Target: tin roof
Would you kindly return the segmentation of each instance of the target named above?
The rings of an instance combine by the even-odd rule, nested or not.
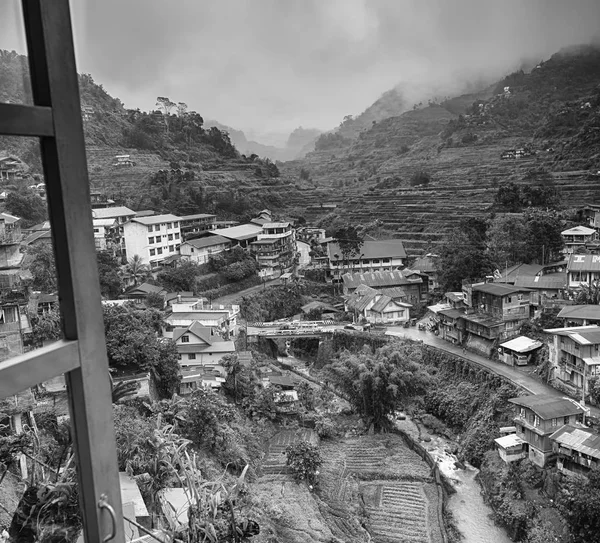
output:
[[[242,225],[209,231],[212,235],[219,235],[230,239],[239,240],[244,240],[256,237],[262,232],[262,227],[254,224],[246,224]]]
[[[401,258],[406,258],[406,252],[401,240],[393,239],[392,240],[364,241],[359,250],[358,254],[351,256],[350,260],[381,258],[390,258],[394,257]],[[330,259],[335,260],[334,255],[338,254],[341,259],[342,252],[338,244],[334,242],[328,244],[328,254]]]
[[[342,276],[345,288],[356,288],[362,284],[372,287],[390,287],[414,284],[421,284],[423,280],[419,277],[410,279],[404,276],[401,271],[374,271],[376,272],[356,273],[347,273]]]
[[[600,271],[600,255],[582,254],[572,254],[569,258],[567,265],[567,269],[570,271]]]
[[[593,319],[600,319],[600,305],[574,305],[572,306],[566,306],[562,308],[556,317],[563,318]]]
[[[539,276],[519,275],[515,278],[514,285],[516,287],[523,287],[529,289],[565,289],[567,285],[567,276],[566,272],[557,272]]]
[[[504,449],[521,445],[527,442],[515,434],[509,434],[498,438],[494,440],[500,447]]]
[[[570,425],[565,425],[549,437],[558,443],[567,447],[598,459],[600,459],[600,436],[592,430],[587,428],[577,427]]]
[[[544,420],[585,413],[585,409],[574,400],[566,397],[559,397],[548,395],[530,395],[507,400],[516,405],[531,409],[535,413]]]
[[[182,245],[188,244],[197,249],[205,248],[227,243],[231,243],[231,240],[220,235],[210,236],[211,237],[198,238],[186,241]]]
[[[172,222],[176,222],[180,221],[180,217],[176,216],[172,214],[160,214],[162,215],[147,216],[139,217],[137,216],[132,219],[131,222],[136,222],[145,225],[152,225],[160,223]]]
[[[188,221],[192,220],[201,219],[216,218],[216,215],[210,214],[206,214],[200,213],[202,214],[197,214],[182,216],[180,217],[181,221]]]
[[[583,226],[577,226],[572,228],[565,230],[561,232],[561,235],[591,235],[595,233],[595,230],[591,228]]]
[[[132,216],[136,215],[136,212],[124,206],[116,206],[114,207],[100,208],[92,210],[92,216],[97,219],[113,218],[125,216]]]
[[[481,292],[486,293],[497,296],[506,296],[514,293],[523,292],[529,292],[529,290],[525,288],[508,285],[501,283],[483,283],[485,284],[473,285],[473,292]]]
[[[542,343],[540,341],[534,340],[525,336],[520,336],[504,343],[499,346],[519,353],[524,353],[529,352],[538,348],[542,347]]]

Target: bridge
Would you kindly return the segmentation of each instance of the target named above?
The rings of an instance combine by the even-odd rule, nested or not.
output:
[[[332,333],[337,330],[343,329],[344,324],[334,324],[334,321],[296,321],[292,322],[278,322],[248,323],[246,331],[248,337],[260,337],[272,339],[281,338],[297,338],[301,337],[310,338],[319,338]]]

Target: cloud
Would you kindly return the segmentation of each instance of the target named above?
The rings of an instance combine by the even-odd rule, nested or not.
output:
[[[129,107],[153,108],[157,96],[168,96],[175,101],[186,101],[192,109],[236,128],[258,131],[288,131],[299,125],[328,129],[338,124],[345,114],[358,114],[396,84],[457,90],[469,80],[497,78],[520,65],[523,59],[544,59],[564,46],[598,39],[599,0],[502,0],[449,0],[198,0],[81,0],[72,2],[79,70],[88,72]],[[5,46],[2,39],[12,40],[10,20],[16,10],[2,6],[8,17],[0,17],[0,47]]]

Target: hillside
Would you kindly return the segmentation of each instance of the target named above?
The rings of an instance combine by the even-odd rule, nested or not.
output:
[[[223,218],[246,219],[262,208],[271,207],[276,210],[283,205],[283,195],[292,193],[297,189],[280,178],[278,169],[269,159],[256,156],[246,157],[238,152],[227,133],[214,126],[206,126],[200,113],[188,110],[186,104],[176,104],[168,100],[156,111],[126,110],[118,98],[111,97],[89,74],[80,74],[79,80],[90,180],[93,190],[103,193],[117,203],[139,209],[153,208],[158,211],[180,213],[218,212]],[[13,52],[0,51],[0,100],[15,103],[31,103],[26,57]],[[0,155],[12,155],[26,163],[32,176],[41,172],[37,139],[32,138],[0,138]],[[117,164],[116,155],[129,155],[130,160],[123,164]],[[31,183],[29,177],[16,185],[18,190]]]
[[[600,182],[594,174],[600,167],[600,50],[590,47],[579,47],[559,52],[528,73],[518,71],[478,94],[466,95],[427,105],[375,123],[352,140],[336,134],[321,137],[317,144],[321,149],[307,155],[304,159],[287,163],[282,168],[282,174],[299,180],[301,173],[317,190],[303,194],[301,199],[288,198],[291,205],[310,210],[306,217],[316,220],[332,210],[325,207],[319,214],[318,207],[326,203],[336,205],[335,214],[360,225],[380,219],[387,233],[406,240],[408,247],[418,251],[434,245],[441,240],[445,231],[466,216],[488,215],[499,183],[510,181],[520,184],[539,184],[540,174],[548,174],[561,193],[564,207],[575,207],[600,199]],[[521,159],[501,160],[502,151],[529,145],[535,153]],[[430,178],[428,185],[414,186],[410,181],[417,172],[426,172]]]

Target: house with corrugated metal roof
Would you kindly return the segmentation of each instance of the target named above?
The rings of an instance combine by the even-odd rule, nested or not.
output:
[[[568,288],[579,288],[584,283],[589,285],[596,281],[600,280],[600,256],[589,254],[571,254],[567,262]]]
[[[563,324],[567,327],[593,325],[600,325],[600,305],[589,304],[585,305],[572,305],[563,307],[556,317],[563,319]]]
[[[573,475],[587,475],[591,469],[597,469],[600,465],[600,435],[595,431],[589,428],[575,426],[568,424],[559,429],[550,436],[553,447],[553,451],[557,456],[557,468],[560,472]]]
[[[362,319],[374,324],[401,323],[409,320],[411,304],[407,303],[400,298],[395,299],[388,295],[382,292],[361,283],[355,291],[346,298],[345,305],[345,310],[354,313],[356,321]]]
[[[548,329],[543,331],[552,335],[549,344],[549,361],[554,371],[553,378],[556,379],[572,393],[579,395],[585,395],[589,393],[588,382],[591,377],[600,376],[600,326],[584,326]]]
[[[381,291],[385,289],[400,288],[404,293],[406,297],[405,302],[412,303],[417,303],[422,299],[423,285],[423,278],[417,274],[407,278],[401,270],[394,271],[382,271],[358,273],[347,273],[342,276],[343,286],[343,291],[345,295],[350,295],[361,285],[365,285],[376,290]]]
[[[570,424],[575,425],[583,420],[585,409],[578,403],[570,398],[564,397],[563,398],[550,395],[532,395],[508,399],[509,402],[515,405],[515,416],[514,421],[516,429],[516,435],[527,443],[522,445],[528,453],[529,460],[540,467],[544,467],[548,461],[556,457],[550,436],[565,425]]]

